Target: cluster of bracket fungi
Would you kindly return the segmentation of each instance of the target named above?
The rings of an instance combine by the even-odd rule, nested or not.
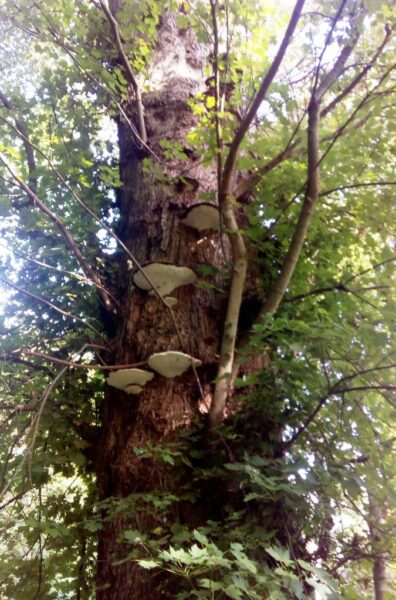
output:
[[[150,371],[137,368],[127,368],[111,372],[107,380],[107,384],[130,394],[136,395],[141,393],[145,385],[154,378],[155,373],[167,378],[172,378],[181,375],[191,367],[197,367],[202,364],[200,360],[179,351],[169,350],[151,355],[147,362]],[[135,286],[152,294],[157,293],[170,308],[177,304],[177,299],[170,295],[172,291],[181,286],[195,283],[197,277],[194,271],[188,267],[175,265],[167,263],[158,263],[152,262],[145,265],[133,274],[133,282]],[[198,231],[219,230],[220,220],[218,207],[210,203],[202,202],[193,205],[186,210],[186,214],[181,223]]]

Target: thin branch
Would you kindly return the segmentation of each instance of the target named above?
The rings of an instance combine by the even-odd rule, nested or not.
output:
[[[282,267],[281,272],[274,284],[259,314],[257,321],[259,323],[264,323],[268,315],[275,313],[284,296],[300,256],[311,221],[315,206],[318,200],[320,191],[319,166],[319,135],[320,113],[320,105],[313,95],[308,111],[308,164],[307,168],[308,176],[308,183],[305,198],[301,210],[299,218]]]
[[[139,134],[141,139],[145,144],[147,141],[147,136],[144,118],[144,112],[140,89],[126,54],[121,40],[118,22],[117,21],[106,4],[103,0],[99,0],[99,4],[107,19],[113,32],[115,43],[126,71],[127,79],[132,86],[135,94]]]
[[[221,126],[219,116],[220,107],[219,103],[220,95],[220,76],[218,60],[219,60],[219,41],[217,17],[217,0],[210,0],[210,7],[214,40],[213,49],[213,57],[212,66],[214,78],[214,96],[215,104],[214,108],[215,114],[216,156],[217,162],[217,180],[218,190],[220,190],[222,173],[222,145]]]
[[[91,370],[112,370],[116,369],[119,370],[124,369],[135,368],[147,364],[147,361],[141,361],[137,363],[125,364],[102,365],[94,364],[85,364],[67,360],[63,359],[57,357],[34,351],[21,349],[20,352],[22,355],[33,356],[43,359],[50,362],[62,365],[66,365],[71,367],[80,368]]]
[[[365,95],[343,124],[332,136],[332,140],[326,149],[323,153],[320,160],[322,162],[330,152],[336,142],[344,133],[349,124],[353,121],[358,112],[372,100],[375,94],[375,90],[379,88],[382,84],[388,77],[392,71],[396,68],[396,64],[393,64],[381,77],[376,85],[368,92]]]
[[[50,301],[29,291],[25,290],[14,283],[0,276],[0,280],[4,283],[22,294],[26,295],[39,302],[44,304],[53,310],[57,312],[63,316],[74,321],[79,322],[92,331],[106,342],[108,342],[101,333],[93,326],[89,323],[85,321],[81,318],[66,311],[57,306]]]
[[[320,198],[331,194],[335,192],[350,189],[354,189],[364,187],[374,187],[389,186],[396,185],[396,181],[375,181],[371,182],[364,182],[346,185],[340,186],[326,190],[325,190],[320,193]]]
[[[379,390],[392,391],[396,391],[396,386],[394,385],[388,385],[382,384],[384,385],[375,385],[357,386],[345,388],[338,389],[335,393],[336,394],[341,394],[358,391],[370,391],[374,390],[375,391]]]
[[[59,274],[65,274],[76,279],[80,283],[89,285],[93,285],[100,290],[106,293],[111,299],[115,306],[119,307],[120,309],[120,305],[116,299],[107,289],[93,281],[85,276],[82,276],[74,272],[63,269],[57,267],[41,261],[32,258],[12,248],[1,242],[0,241],[0,245],[8,251],[22,259],[43,268],[47,269],[52,270]]]
[[[329,74],[325,76],[319,85],[318,91],[313,93],[308,111],[308,178],[306,195],[294,233],[279,276],[276,281],[259,314],[257,322],[264,323],[268,315],[275,312],[283,298],[292,276],[299,258],[312,217],[314,208],[320,196],[319,175],[319,166],[331,149],[336,141],[344,132],[346,128],[371,95],[383,82],[394,67],[387,70],[378,83],[364,98],[358,105],[343,125],[337,132],[323,154],[319,158],[319,136],[320,110],[320,101],[329,87],[336,79],[351,52],[352,47],[348,46],[346,52],[341,54]]]
[[[318,86],[321,66],[324,55],[326,51],[332,40],[334,31],[337,24],[341,16],[347,2],[347,0],[341,0],[341,1],[335,16],[331,21],[331,25],[326,37],[315,71],[313,87],[312,88],[311,95],[316,94],[318,90]]]
[[[16,108],[10,100],[0,91],[0,99],[7,110],[8,110],[12,113],[16,128],[21,135],[25,151],[29,174],[29,186],[35,193],[37,190],[36,162],[27,127],[25,123],[17,114]]]
[[[32,144],[33,148],[42,155],[51,169],[65,186],[85,212],[91,216],[119,245],[142,275],[148,283],[153,292],[160,300],[166,309],[170,312],[171,318],[180,342],[182,349],[188,354],[179,329],[172,307],[168,305],[165,299],[158,290],[150,278],[145,272],[142,266],[124,243],[110,227],[96,215],[94,211],[86,204],[70,185],[48,157],[36,146]],[[12,126],[9,122],[8,126]]]
[[[314,296],[326,293],[337,292],[344,292],[356,295],[361,292],[386,289],[388,289],[392,286],[385,285],[371,286],[365,288],[361,288],[357,290],[348,287],[343,283],[336,283],[336,284],[314,289],[308,292],[294,296],[290,298],[283,300],[288,303],[293,303]]]
[[[355,279],[364,275],[373,270],[375,270],[388,263],[396,261],[396,257],[392,257],[378,263],[376,263],[370,267],[363,270],[354,275],[350,276],[349,278],[345,280],[344,284],[346,284]]]
[[[9,354],[0,354],[0,362],[14,363],[22,365],[35,370],[41,371],[52,376],[53,374],[51,370],[48,367],[31,362]]]
[[[38,3],[34,3],[34,4],[42,14],[48,24],[50,32],[54,38],[56,44],[64,49],[84,78],[93,81],[98,88],[102,91],[112,100],[130,129],[133,135],[138,141],[141,146],[158,161],[161,162],[160,159],[143,140],[140,136],[139,132],[131,121],[120,103],[110,89],[101,83],[97,78],[78,62],[75,56],[76,52],[74,47],[66,45],[52,23],[49,19],[47,14]]]
[[[387,23],[385,26],[385,36],[383,41],[374,54],[372,58],[366,66],[362,70],[340,93],[323,109],[321,115],[323,119],[330,112],[348,95],[349,95],[371,69],[382,53],[392,34],[392,30]]]
[[[75,240],[64,224],[55,213],[48,208],[39,198],[35,192],[18,176],[0,153],[0,160],[6,168],[20,188],[25,192],[32,201],[34,206],[38,208],[41,212],[45,214],[60,231],[68,247],[76,258],[84,273],[89,278],[99,286],[103,288],[101,280],[99,276],[94,270],[89,263],[83,256]],[[102,292],[101,296],[107,309],[112,310],[113,308],[112,303],[106,292]]]
[[[19,469],[21,469],[30,456],[33,449],[41,417],[48,398],[59,382],[68,370],[68,367],[64,367],[47,386],[42,395],[40,401],[40,406],[33,424],[31,428],[32,438],[22,459]],[[6,484],[0,491],[0,499],[2,499],[12,483],[12,482],[16,475],[17,471],[15,471],[13,475]]]
[[[229,151],[224,168],[222,180],[222,192],[227,194],[231,192],[231,181],[239,147],[247,132],[260,106],[263,101],[283,59],[294,32],[298,23],[305,0],[297,0],[288,26],[276,55],[255,97],[252,102],[247,114],[245,115],[236,132]]]
[[[296,442],[314,420],[326,403],[330,397],[350,392],[361,391],[368,391],[372,390],[377,391],[381,390],[396,391],[396,386],[388,385],[375,385],[357,386],[341,388],[340,384],[360,375],[370,372],[394,368],[396,365],[386,365],[388,366],[378,367],[359,372],[352,376],[346,377],[339,380],[328,393],[320,398],[314,410],[313,411],[290,439],[282,444],[283,449],[288,449]]]
[[[235,194],[237,198],[250,191],[256,186],[265,175],[293,155],[296,151],[300,149],[302,139],[297,139],[291,147],[289,142],[286,146],[280,153],[260,168],[248,179],[242,181],[237,189]],[[368,64],[356,77],[337,97],[321,110],[321,118],[326,117],[338,104],[343,99],[348,96],[374,65],[382,53],[384,48],[390,37],[388,34],[388,29],[386,26],[386,35],[384,40]]]
[[[392,363],[392,364],[381,366],[372,367],[367,369],[362,370],[352,374],[339,379],[337,383],[333,387],[332,389],[336,389],[337,386],[351,380],[355,379],[360,376],[379,371],[382,371],[396,368],[396,363]]]

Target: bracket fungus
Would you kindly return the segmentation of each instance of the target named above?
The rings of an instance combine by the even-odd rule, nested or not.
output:
[[[143,390],[143,388],[142,387],[138,385],[133,384],[127,386],[124,391],[129,394],[131,394],[135,395],[140,394]]]
[[[151,356],[148,361],[149,367],[164,377],[170,378],[178,376],[182,374],[186,371],[193,365],[197,367],[201,365],[201,361],[179,351],[165,351],[167,352],[156,353]]]
[[[170,296],[166,296],[164,299],[166,303],[169,307],[174,307],[177,303],[177,298]]]
[[[154,373],[142,369],[132,368],[127,369],[122,369],[111,372],[107,380],[107,384],[114,387],[125,391],[128,393],[136,394],[141,392],[145,384],[153,379]],[[141,389],[136,390],[137,387]]]
[[[144,275],[145,273],[155,287],[156,291],[162,296],[170,295],[172,291],[178,287],[194,283],[197,277],[194,271],[188,267],[175,265],[167,263],[154,263],[149,263],[142,267],[143,272],[140,270],[135,272],[133,276],[133,281],[134,285],[141,289],[148,291],[152,290],[152,287]]]
[[[220,227],[220,215],[218,207],[213,204],[205,202],[198,203],[188,208],[186,214],[185,218],[181,220],[181,223],[199,231],[212,229],[217,231]]]

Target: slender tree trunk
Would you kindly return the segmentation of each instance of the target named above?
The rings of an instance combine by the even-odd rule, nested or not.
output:
[[[383,512],[375,499],[369,494],[370,526],[370,530],[372,549],[374,555],[373,570],[373,579],[375,596],[375,600],[386,600],[388,588],[387,583],[387,567],[386,554],[382,542],[381,527],[381,523],[383,520]]]

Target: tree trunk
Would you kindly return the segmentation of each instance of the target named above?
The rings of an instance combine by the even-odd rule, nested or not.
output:
[[[387,566],[386,553],[383,545],[381,529],[381,525],[384,521],[384,516],[383,511],[379,505],[378,500],[373,498],[372,494],[369,494],[370,528],[370,534],[372,547],[372,551],[374,556],[373,567],[373,577],[375,600],[385,600],[387,597],[388,588],[387,583]]]
[[[184,375],[169,379],[156,375],[140,395],[132,396],[107,385],[101,414],[102,430],[96,464],[97,479],[100,498],[127,498],[130,494],[147,493],[154,490],[172,491],[170,471],[147,458],[142,458],[133,450],[176,438],[178,430],[187,428],[195,415],[201,417],[207,411],[220,345],[224,299],[221,293],[190,285],[180,287],[171,294],[178,299],[173,310],[180,337],[170,311],[157,296],[132,286],[132,274],[137,265],[132,265],[125,254],[120,253],[117,263],[117,294],[123,311],[117,315],[113,358],[116,364],[137,363],[147,360],[153,353],[174,350],[182,351],[203,361],[196,374],[190,368]],[[141,265],[154,261],[189,267],[197,272],[200,266],[207,264],[220,268],[224,259],[218,233],[200,240],[196,231],[180,223],[187,207],[195,203],[200,193],[215,190],[217,173],[211,168],[202,168],[199,158],[186,145],[186,135],[194,125],[195,118],[188,105],[188,100],[203,84],[202,62],[203,50],[187,31],[179,32],[174,16],[168,13],[162,16],[158,34],[158,45],[152,60],[156,91],[143,95],[148,140],[147,145],[161,161],[148,154],[136,138],[128,124],[121,118],[118,124],[122,188],[118,192],[119,223],[118,235]],[[97,600],[117,600],[167,597],[157,589],[159,576],[144,577],[153,572],[141,570],[132,560],[115,565],[113,561],[123,559],[131,547],[118,542],[125,529],[143,529],[155,523],[155,517],[130,511],[109,521],[101,532],[98,551]],[[162,140],[168,140],[173,148],[178,142],[186,153],[185,160],[179,157],[163,160]],[[135,122],[134,98],[128,106],[128,116]]]

